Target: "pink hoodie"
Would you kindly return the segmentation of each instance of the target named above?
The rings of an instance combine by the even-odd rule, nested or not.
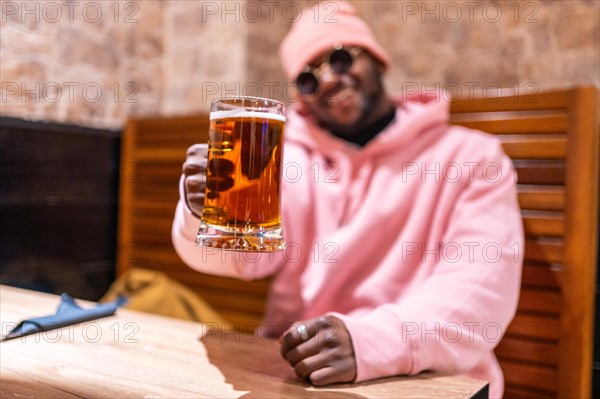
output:
[[[174,245],[182,259],[193,268],[203,272],[252,279],[274,275],[265,321],[272,327],[270,334],[279,334],[293,322],[327,314],[341,318],[351,334],[357,361],[357,382],[397,374],[414,374],[427,370],[450,374],[462,374],[489,381],[491,397],[502,397],[503,376],[493,351],[514,315],[518,301],[524,238],[515,187],[515,173],[497,138],[487,134],[448,124],[448,104],[435,97],[399,99],[395,122],[362,149],[330,135],[292,109],[288,113],[282,187],[282,221],[288,249],[282,253],[254,255],[203,250],[193,244],[199,223],[181,199],[177,208],[172,232]]]

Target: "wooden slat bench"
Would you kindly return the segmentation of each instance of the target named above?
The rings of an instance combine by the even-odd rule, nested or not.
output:
[[[509,95],[492,100],[458,100],[451,105],[452,122],[498,135],[518,174],[518,197],[522,212],[526,237],[525,254],[521,294],[517,315],[496,351],[505,374],[507,397],[521,398],[591,397],[594,291],[597,252],[598,188],[598,89],[589,87],[524,96]]]
[[[208,141],[208,114],[186,117],[146,119],[133,119],[128,121],[123,139],[122,150],[120,190],[118,276],[132,267],[138,267],[161,271],[195,291],[236,327],[241,330],[251,330],[262,319],[269,285],[268,280],[248,282],[202,274],[194,271],[184,264],[173,249],[170,232],[176,205],[179,197],[178,183],[187,149],[191,144]]]

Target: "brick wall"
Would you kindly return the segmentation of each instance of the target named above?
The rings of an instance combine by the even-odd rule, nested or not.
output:
[[[2,82],[1,114],[32,119],[52,120],[101,127],[120,127],[128,115],[171,115],[207,111],[210,98],[231,93],[270,96],[289,101],[294,98],[279,68],[277,48],[292,20],[301,12],[314,12],[314,1],[292,0],[193,1],[180,0],[162,1],[9,1],[1,0],[1,33],[0,45]],[[422,88],[443,88],[453,95],[480,95],[501,86],[525,92],[589,83],[600,86],[599,45],[600,3],[592,0],[544,1],[353,1],[355,7],[374,29],[375,34],[394,59],[386,78],[391,93]]]

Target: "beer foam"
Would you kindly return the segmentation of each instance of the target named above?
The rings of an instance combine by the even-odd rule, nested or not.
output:
[[[234,110],[214,111],[210,113],[210,120],[214,120],[228,118],[255,118],[270,119],[285,122],[287,118],[283,115],[266,112],[250,111],[243,109],[232,109]]]

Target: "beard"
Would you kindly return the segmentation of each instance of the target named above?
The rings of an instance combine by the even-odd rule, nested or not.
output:
[[[376,112],[375,108],[384,102],[386,98],[383,82],[382,75],[374,70],[371,75],[368,83],[372,86],[368,92],[361,95],[360,110],[360,114],[356,120],[350,124],[339,124],[332,120],[328,121],[322,121],[322,126],[336,133],[336,135],[349,137],[358,133],[373,122],[373,116]],[[365,82],[359,82],[352,86],[354,90],[359,90],[365,86]]]

